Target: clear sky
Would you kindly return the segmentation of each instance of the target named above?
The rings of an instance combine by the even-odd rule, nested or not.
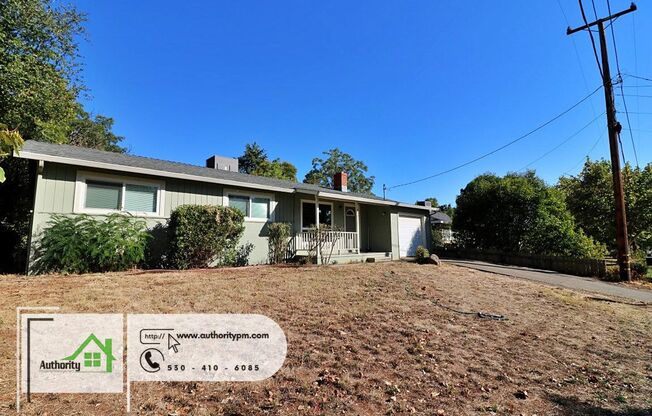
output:
[[[87,39],[81,43],[84,77],[92,97],[86,102],[87,110],[116,118],[115,132],[126,137],[125,143],[133,154],[199,164],[212,154],[238,156],[247,142],[258,141],[272,158],[288,160],[298,167],[300,181],[310,167],[311,159],[336,146],[365,162],[376,179],[375,193],[382,194],[382,184],[395,185],[451,168],[513,140],[579,101],[602,83],[587,32],[567,36],[564,12],[573,27],[583,22],[575,0],[519,1],[186,1],[113,1],[76,0],[77,7],[88,14]],[[434,195],[443,203],[453,203],[458,192],[475,176],[488,171],[500,174],[521,169],[567,139],[604,111],[604,99],[601,91],[567,115],[519,143],[467,167],[422,183],[391,190],[387,197],[410,202]],[[614,25],[621,71],[652,79],[652,4],[640,1],[638,12],[620,18]],[[607,126],[603,116],[532,167],[550,184],[562,174],[579,172],[582,160]],[[652,82],[625,77],[625,92],[640,165],[652,161]],[[606,133],[591,152],[591,157],[609,157]],[[633,160],[634,155],[628,130],[622,134],[626,159]],[[611,0],[612,11],[628,8],[629,1]],[[607,14],[606,0],[594,0],[600,16]],[[613,44],[608,31],[613,75],[617,73]],[[590,1],[584,1],[589,19],[594,16]],[[625,114],[618,114],[626,129]],[[624,108],[618,95],[618,110]]]

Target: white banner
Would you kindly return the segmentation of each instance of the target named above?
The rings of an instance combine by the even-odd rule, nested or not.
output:
[[[21,359],[22,366],[21,375],[22,391],[35,393],[122,393],[124,389],[123,374],[123,314],[21,314]]]
[[[287,342],[284,332],[276,322],[262,315],[247,314],[131,314],[127,318],[128,381],[259,381],[272,376],[283,364],[287,350]]]

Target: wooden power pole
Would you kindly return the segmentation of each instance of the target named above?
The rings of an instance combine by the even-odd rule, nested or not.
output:
[[[568,35],[584,30],[590,30],[594,26],[598,27],[601,54],[603,86],[605,98],[609,138],[616,218],[616,232],[618,252],[618,262],[621,280],[631,280],[629,245],[628,240],[626,214],[622,177],[619,153],[619,138],[621,126],[617,120],[614,99],[612,82],[610,73],[606,40],[604,23],[616,18],[634,11],[638,8],[632,2],[630,8],[574,29],[567,28]]]

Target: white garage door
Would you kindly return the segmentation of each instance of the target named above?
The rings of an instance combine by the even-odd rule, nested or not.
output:
[[[421,222],[421,218],[415,217],[399,216],[399,247],[400,257],[411,256],[415,255],[416,248],[420,245],[424,245],[424,237]]]

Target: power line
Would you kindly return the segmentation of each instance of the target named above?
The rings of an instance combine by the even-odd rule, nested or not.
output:
[[[629,74],[626,73],[625,76],[631,77],[637,79],[648,81],[652,82],[652,79],[650,78],[640,76]]]
[[[609,129],[605,128],[593,144],[589,150],[583,158],[576,164],[571,168],[565,172],[564,171],[563,175],[567,175],[586,159],[591,153],[602,139],[604,135],[608,130]]]
[[[604,115],[607,112],[603,112],[600,114],[585,125],[580,129],[565,139],[557,145],[536,159],[519,169],[519,172],[523,171],[529,167],[547,156],[577,136],[583,131]]]
[[[648,95],[632,94],[624,94],[626,95],[621,94],[617,94],[615,95],[622,96],[632,97],[641,98],[652,98],[652,95]]]
[[[618,73],[619,84],[621,92],[621,97],[623,104],[624,109],[627,123],[629,130],[628,132],[629,134],[636,163],[637,167],[639,167],[638,159],[635,142],[631,128],[631,124],[625,96],[624,91],[622,87],[623,83],[619,61],[617,46],[615,36],[615,32],[612,24],[610,28],[612,40],[616,60],[616,64]],[[610,0],[607,0],[608,13],[611,16]],[[622,149],[622,143],[621,145],[621,151]]]
[[[588,94],[589,86],[585,73],[577,46],[576,42],[574,41],[574,37],[571,37],[572,43],[576,58],[584,84],[585,90]],[[570,22],[562,5],[561,0],[557,0],[557,3],[564,19],[568,27],[570,27]],[[591,107],[591,112],[595,117],[596,112],[592,100],[588,100]]]
[[[571,111],[587,100],[602,88],[601,84],[589,94],[573,105],[544,123],[526,133],[507,143],[491,151],[473,159],[449,169],[445,170],[423,178],[416,180],[392,186],[386,189],[389,190],[418,183],[446,174],[457,170],[483,159],[524,139],[547,126]]]
[[[593,50],[597,65],[602,79],[603,77],[602,66],[601,66],[596,47],[595,42],[593,35],[592,30],[589,28],[588,32],[590,37]],[[585,24],[586,25],[588,26],[588,23],[582,2],[582,0],[578,0],[581,12],[582,17]]]

